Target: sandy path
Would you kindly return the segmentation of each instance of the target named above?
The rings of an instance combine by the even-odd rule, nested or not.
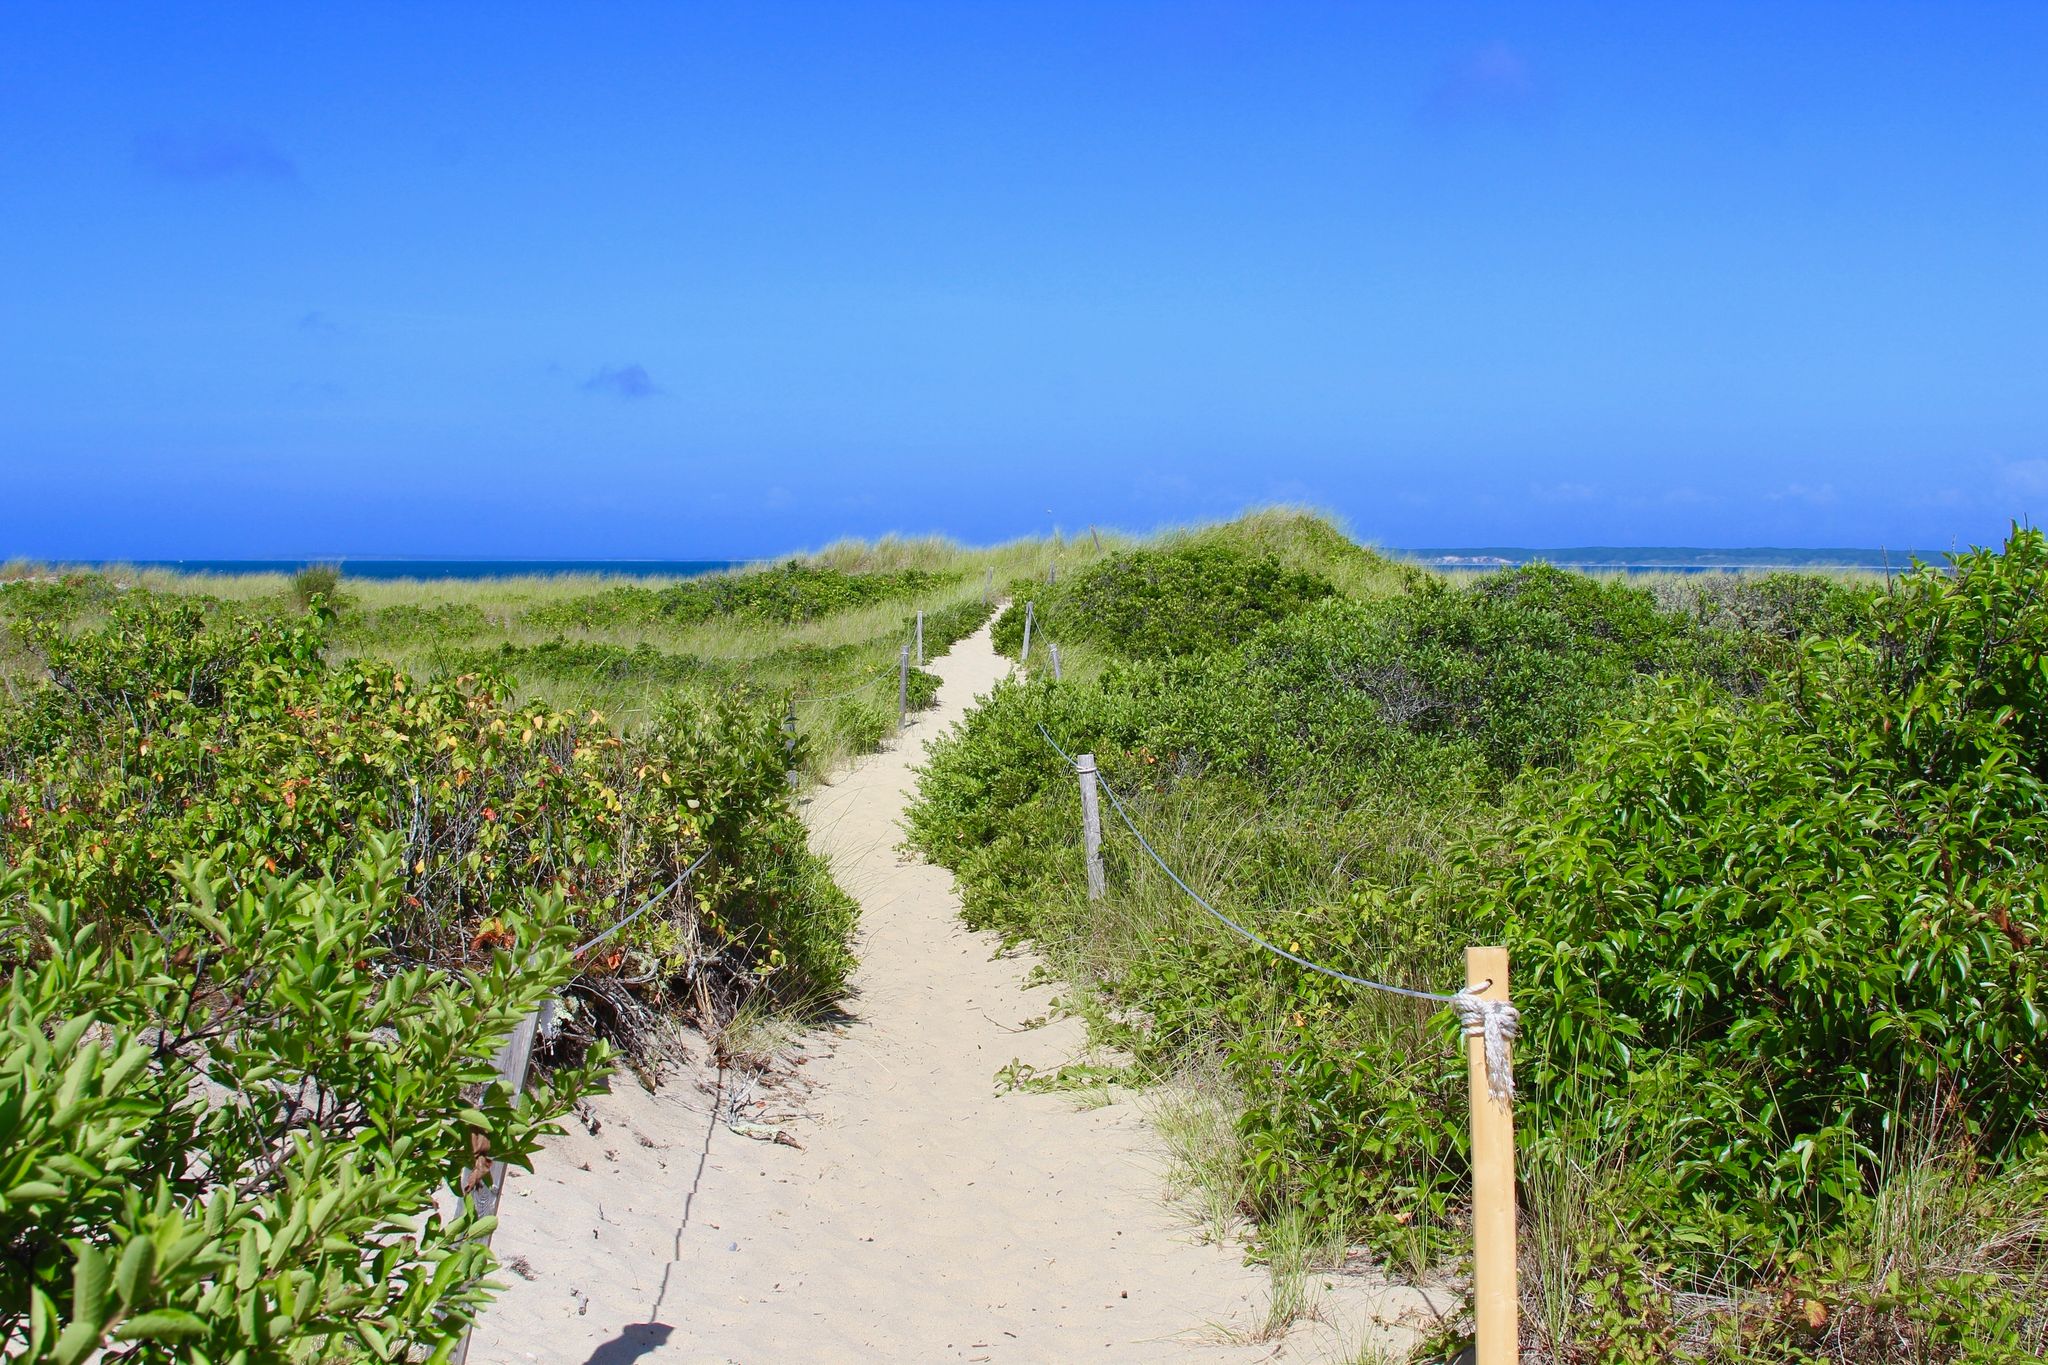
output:
[[[1060,1095],[998,1094],[994,1073],[1014,1058],[1045,1069],[1072,1058],[1085,1042],[1078,1021],[1018,1031],[1020,1022],[1046,1013],[1053,991],[1022,986],[1029,959],[994,957],[995,939],[962,928],[949,873],[898,854],[899,824],[927,739],[946,730],[1008,669],[982,631],[932,666],[944,681],[939,700],[892,749],[870,756],[814,794],[807,813],[814,844],[862,906],[861,963],[845,1026],[809,1036],[791,1070],[809,1084],[762,1093],[773,1109],[761,1119],[802,1146],[749,1139],[712,1118],[709,1097],[684,1077],[651,1096],[627,1079],[593,1106],[600,1131],[575,1125],[542,1156],[536,1175],[512,1181],[496,1246],[518,1273],[478,1329],[471,1362],[555,1362],[1000,1361],[1314,1361],[1373,1336],[1373,1310],[1412,1307],[1413,1295],[1346,1281],[1324,1300],[1334,1325],[1308,1324],[1282,1343],[1246,1341],[1264,1316],[1268,1280],[1235,1250],[1196,1244],[1161,1195],[1162,1153],[1133,1103],[1083,1111]]]

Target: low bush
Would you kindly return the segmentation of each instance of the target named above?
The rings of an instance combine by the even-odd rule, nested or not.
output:
[[[489,671],[522,679],[570,680],[603,684],[631,683],[661,688],[720,678],[729,671],[696,656],[665,651],[647,642],[629,647],[588,640],[570,641],[559,639],[526,646],[505,641],[495,647],[440,645],[427,654],[435,673],[456,675]]]
[[[782,731],[780,709],[736,693],[671,693],[632,738],[537,703],[520,706],[491,672],[419,681],[376,661],[326,662],[332,611],[318,598],[304,617],[246,616],[137,592],[92,627],[31,624],[48,679],[0,710],[0,963],[10,970],[7,1059],[0,1064],[0,1331],[33,1358],[75,1363],[104,1348],[148,1360],[409,1359],[452,1343],[487,1294],[490,1263],[473,1210],[434,1212],[437,1189],[467,1189],[493,1159],[523,1162],[546,1127],[590,1082],[611,1038],[649,1062],[663,1016],[693,1005],[722,1018],[751,995],[808,1006],[837,992],[850,972],[854,908],[810,851],[784,776],[805,742]],[[517,1102],[483,1081],[512,1022],[558,991],[565,995],[553,1076]],[[595,951],[573,958],[568,947],[650,900],[659,907]]]
[[[1225,544],[1198,542],[1112,554],[1056,585],[1013,583],[1008,590],[1013,602],[996,624],[996,648],[1013,656],[1021,647],[1025,602],[1034,602],[1036,626],[1055,640],[1092,642],[1128,658],[1161,658],[1208,652],[1240,643],[1258,629],[1334,592],[1328,581],[1286,567],[1273,556],[1253,556]]]
[[[1668,1153],[1675,1194],[1699,1225],[1783,1242],[1864,1197],[1900,1115],[1953,1106],[1956,1133],[1997,1161],[2048,1144],[2048,1056],[2038,1047],[2048,1007],[2048,919],[2039,859],[2048,845],[2048,748],[2040,720],[2048,695],[2039,660],[2048,653],[2048,546],[2032,531],[1957,561],[1955,574],[1917,573],[1878,603],[1871,639],[1808,642],[1795,669],[1749,706],[1678,686],[1660,691],[1642,713],[1599,730],[1570,775],[1530,784],[1517,801],[1524,824],[1504,877],[1481,891],[1521,961],[1532,1073],[1546,1104],[1614,1130],[1625,1124]]]
[[[544,628],[597,628],[642,621],[686,625],[728,616],[789,626],[855,608],[928,593],[953,581],[956,575],[913,569],[855,574],[793,560],[775,567],[691,578],[658,589],[626,584],[583,597],[536,607],[527,619]]]
[[[386,942],[404,917],[400,840],[378,834],[334,877],[230,874],[220,862],[187,856],[172,872],[175,893],[153,908],[150,932],[115,936],[81,904],[19,895],[35,866],[10,872],[0,910],[0,951],[14,963],[0,1033],[0,1331],[12,1359],[68,1364],[94,1358],[166,1362],[403,1359],[452,1345],[489,1295],[489,1224],[465,1201],[448,1214],[434,1208],[438,1191],[467,1189],[499,1159],[524,1167],[554,1120],[589,1088],[603,1052],[537,1082],[515,1099],[493,1084],[493,1054],[515,1023],[569,978],[572,925],[559,895],[529,897],[501,949],[459,974],[395,965]]]
[[[662,888],[708,847],[715,858],[675,899],[671,914],[647,917],[606,955],[585,964],[583,985],[627,1008],[608,981],[629,957],[659,969],[635,973],[694,986],[693,973],[712,971],[722,992],[771,986],[800,996],[835,992],[846,970],[844,901],[815,868],[787,793],[788,746],[779,708],[732,695],[676,698],[630,742],[599,724],[533,704],[515,705],[505,684],[488,672],[418,681],[375,661],[324,662],[326,615],[288,621],[211,620],[194,605],[140,597],[116,610],[106,629],[41,636],[52,681],[0,716],[0,852],[11,865],[33,861],[42,893],[87,906],[106,925],[139,926],[170,889],[168,869],[190,850],[223,850],[231,865],[310,874],[346,863],[372,831],[401,833],[405,885],[390,942],[403,959],[457,966],[489,953],[493,929],[535,886],[559,889],[578,924],[600,926]],[[815,932],[831,942],[797,943],[790,935]],[[818,914],[783,913],[785,899]]]

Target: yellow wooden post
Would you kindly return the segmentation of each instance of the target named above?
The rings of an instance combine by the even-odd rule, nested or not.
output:
[[[1487,1071],[1484,1040],[1475,1036],[1467,1039],[1471,1121],[1475,1251],[1474,1264],[1474,1310],[1476,1333],[1476,1365],[1516,1365],[1519,1361],[1515,1152],[1511,1104],[1493,1097]],[[1508,955],[1505,948],[1473,946],[1466,949],[1467,989],[1488,983],[1481,997],[1501,1001],[1509,1000]]]

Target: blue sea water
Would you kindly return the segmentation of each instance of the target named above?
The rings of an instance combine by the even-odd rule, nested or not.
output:
[[[345,578],[384,580],[471,580],[535,576],[596,575],[674,578],[689,578],[742,566],[749,561],[727,560],[468,560],[332,559],[84,561],[82,567],[100,567],[113,563],[135,568],[160,568],[188,574],[293,574],[316,564],[337,566]]]
[[[1911,552],[1855,549],[1708,549],[1677,547],[1592,547],[1544,550],[1520,547],[1402,548],[1387,551],[1442,571],[1484,571],[1543,561],[1574,569],[1614,573],[1751,571],[1785,567],[1821,568],[1904,569],[1911,561]],[[337,565],[345,577],[361,579],[471,580],[534,576],[593,575],[669,578],[688,578],[745,566],[746,560],[543,560],[306,558],[302,559],[69,561],[77,566],[95,568],[115,564],[198,574],[295,573],[314,564]]]

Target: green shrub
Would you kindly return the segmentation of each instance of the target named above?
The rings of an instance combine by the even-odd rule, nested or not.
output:
[[[723,677],[727,671],[694,655],[668,652],[644,641],[630,648],[596,641],[556,639],[531,646],[504,642],[495,647],[444,645],[433,648],[428,657],[435,671],[442,674],[491,672],[525,680],[540,678],[610,684],[629,682],[665,687]]]
[[[527,615],[533,624],[551,628],[593,628],[638,622],[689,625],[726,616],[785,625],[813,620],[858,607],[928,593],[953,581],[955,575],[912,569],[857,574],[791,561],[774,567],[688,579],[659,589],[626,584],[586,596],[538,607]]]
[[[42,635],[52,681],[0,715],[0,856],[9,866],[34,862],[39,893],[84,905],[109,926],[140,926],[170,890],[169,871],[189,851],[225,849],[231,865],[316,875],[347,862],[375,829],[403,831],[405,879],[396,945],[408,958],[455,966],[473,961],[533,887],[559,889],[578,923],[600,926],[655,893],[709,846],[715,858],[675,899],[676,914],[646,917],[608,953],[584,964],[583,986],[603,989],[627,957],[651,959],[655,981],[683,980],[704,960],[737,992],[766,986],[804,996],[833,993],[844,979],[844,944],[797,944],[787,933],[841,933],[843,899],[803,868],[809,857],[788,791],[780,708],[732,694],[675,698],[652,726],[627,741],[604,726],[535,704],[515,706],[504,682],[490,673],[418,682],[376,661],[324,662],[325,614],[289,621],[211,621],[193,605],[143,598],[120,606],[103,630]],[[788,962],[818,964],[826,974],[801,980]],[[784,913],[781,895],[826,913]]]
[[[215,861],[188,857],[176,869],[177,896],[156,908],[152,930],[108,943],[107,927],[75,904],[8,897],[0,908],[0,940],[15,963],[0,1031],[0,1330],[14,1359],[72,1364],[104,1349],[124,1360],[281,1362],[338,1356],[396,1361],[455,1341],[489,1295],[488,1225],[466,1200],[450,1217],[434,1209],[438,1190],[465,1189],[494,1158],[526,1166],[542,1137],[592,1082],[589,1069],[559,1070],[515,1099],[493,1084],[492,1055],[515,1023],[569,976],[570,924],[559,896],[529,899],[509,949],[458,975],[396,965],[384,941],[397,920],[404,886],[396,838],[378,835],[337,878],[229,877]]]
[[[2036,1046],[2048,1007],[2048,913],[2034,853],[2048,843],[2043,657],[2048,654],[2048,553],[2038,532],[2022,532],[2004,550],[1962,556],[1953,576],[1924,570],[1878,603],[1874,641],[1808,641],[1796,669],[1750,706],[1675,686],[1658,694],[1643,713],[1601,728],[1570,776],[1533,784],[1520,800],[1526,822],[1509,875],[1489,897],[1516,950],[1531,1027],[1525,1047],[1543,1101],[1584,1115],[1590,1097],[1650,1089],[1664,1103],[1628,1112],[1671,1147],[1677,1196],[1701,1210],[1736,1213],[1772,1237],[1830,1220],[1863,1195],[1895,1116],[1950,1090],[1975,1143],[1994,1156],[2035,1148],[2048,1132],[2048,1059]]]
[[[367,611],[350,608],[340,616],[336,631],[337,638],[352,642],[410,643],[421,642],[433,645],[474,637],[490,631],[492,622],[478,606],[465,602],[415,603],[407,602]]]
[[[1126,658],[1163,658],[1216,651],[1242,642],[1263,626],[1291,615],[1335,590],[1326,580],[1287,568],[1274,556],[1252,556],[1223,543],[1191,542],[1166,548],[1129,551],[1110,555],[1055,586],[1015,583],[1008,589],[1013,602],[997,622],[994,637],[998,650],[1015,655],[1021,646],[1025,602],[1035,602],[1035,628],[1045,639],[1093,643]]]
[[[38,624],[66,624],[94,609],[108,605],[120,596],[111,581],[99,574],[68,573],[56,581],[37,579],[0,582],[0,621],[23,627]]]

